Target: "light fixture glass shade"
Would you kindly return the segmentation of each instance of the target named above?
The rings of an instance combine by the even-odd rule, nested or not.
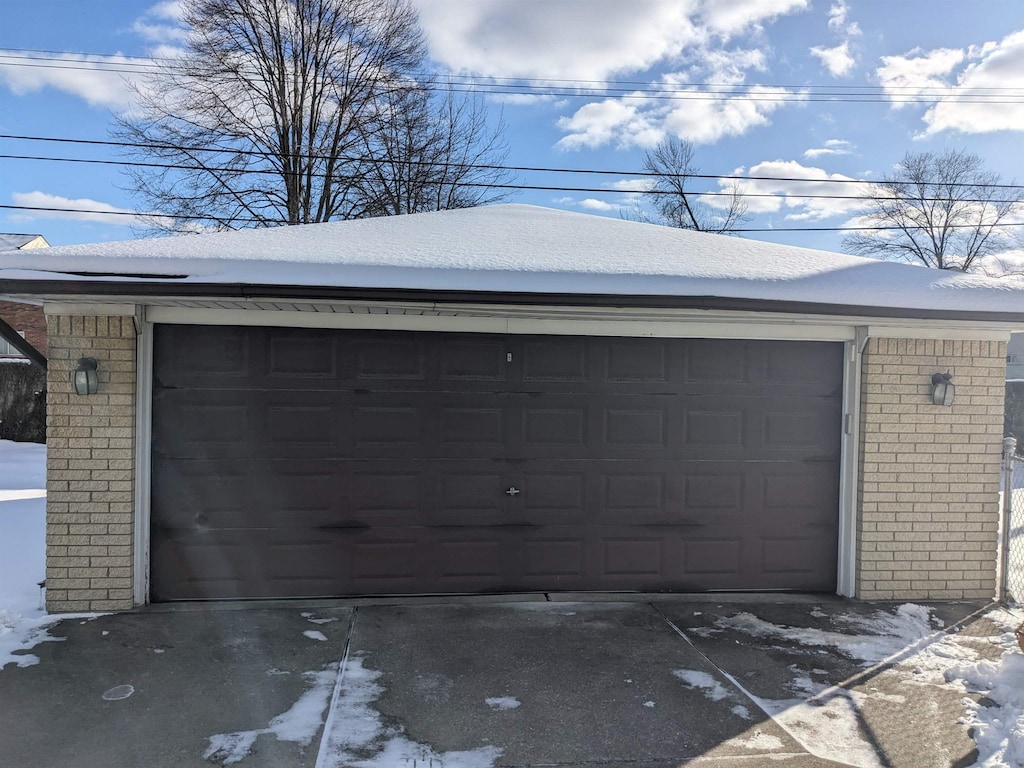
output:
[[[72,373],[71,378],[74,391],[79,395],[90,395],[98,392],[98,383],[97,363],[95,359],[91,358],[81,358],[78,362],[78,366]]]
[[[947,406],[952,406],[955,398],[955,386],[951,381],[951,375],[948,373],[945,374],[937,373],[932,376],[932,390],[931,395],[933,404]]]

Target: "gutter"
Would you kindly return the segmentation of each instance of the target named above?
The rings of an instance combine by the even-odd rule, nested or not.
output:
[[[33,364],[39,367],[43,370],[47,370],[47,359],[33,346],[2,318],[0,318],[0,337],[7,341],[22,354],[26,356]]]
[[[636,295],[556,293],[538,293],[436,289],[363,288],[324,286],[198,283],[179,283],[126,280],[111,281],[37,280],[5,280],[4,294],[8,296],[59,298],[74,297],[85,299],[92,297],[195,299],[309,301],[393,301],[452,303],[481,303],[498,305],[687,309],[911,319],[938,319],[998,322],[1024,325],[1024,308],[1020,312],[905,308],[709,296]]]

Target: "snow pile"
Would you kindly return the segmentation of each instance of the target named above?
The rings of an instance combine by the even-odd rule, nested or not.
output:
[[[998,662],[984,660],[969,664],[950,666],[945,671],[946,680],[963,686],[967,692],[979,695],[989,702],[984,706],[965,696],[963,701],[967,714],[962,722],[971,727],[979,750],[977,766],[1024,766],[1024,657],[1019,650],[1012,630],[1007,623],[1013,620],[1007,613],[990,614],[990,618],[1001,618],[1006,630],[997,642],[1006,649]]]

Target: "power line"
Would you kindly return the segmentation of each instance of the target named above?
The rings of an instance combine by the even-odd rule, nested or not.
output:
[[[706,84],[663,86],[649,83],[635,88],[584,85],[585,80],[562,86],[529,81],[498,78],[510,82],[503,84],[483,80],[454,82],[447,76],[433,76],[413,81],[408,87],[416,90],[491,95],[539,96],[674,101],[743,101],[763,103],[835,103],[934,104],[941,103],[1010,105],[1024,103],[1024,93],[1017,89],[1006,89],[993,93],[984,93],[991,89],[973,88],[960,94],[953,85],[940,89],[903,86],[914,94],[895,96],[886,89],[874,89],[861,85],[858,92],[815,90],[826,86],[716,85]],[[41,59],[25,56],[32,61],[3,61],[8,57],[0,54],[0,66],[36,68],[139,75],[147,72],[136,67],[153,67],[147,63],[84,61],[77,64],[65,59]]]
[[[627,176],[644,178],[669,177],[682,177],[711,180],[750,181],[770,181],[792,183],[815,183],[876,185],[880,182],[860,179],[813,178],[776,176],[744,176],[732,174],[662,174],[644,171],[617,170],[584,168],[580,169],[537,166],[513,166],[486,164],[467,164],[459,166],[476,170],[493,170],[528,173],[556,173],[611,176]],[[59,143],[63,144],[218,153],[269,158],[276,157],[279,153],[260,150],[226,149],[120,141],[0,134],[0,140],[9,140]],[[950,182],[942,186],[987,189],[1004,189],[1019,190],[1024,189],[1024,185],[1012,184],[979,184]],[[293,155],[305,160],[328,159],[326,155],[310,154]],[[621,190],[602,188],[594,191],[628,193],[643,190]],[[111,164],[128,164],[117,161],[96,161],[80,160],[80,162],[93,162]],[[436,165],[427,161],[406,161],[415,165]],[[342,157],[335,159],[367,161],[367,158]],[[61,160],[65,158],[37,158]]]
[[[220,172],[230,174],[253,174],[277,176],[311,176],[315,178],[326,178],[330,175],[322,172],[308,173],[300,170],[289,174],[278,169],[263,168],[245,169],[150,162],[0,154],[0,160],[44,161],[167,169],[177,170]],[[603,187],[582,187],[470,182],[461,182],[460,186],[523,191],[542,191],[605,194],[638,194],[673,195],[678,193],[671,190],[620,190]],[[756,192],[740,191],[739,196],[746,198],[770,198],[844,200],[886,200],[897,201],[904,198],[880,195],[853,195]],[[694,197],[720,196],[733,198],[734,192],[722,189],[686,192]],[[1017,203],[1017,200],[1005,199],[977,198],[957,197],[957,202],[998,203]],[[916,201],[939,202],[949,199],[944,197],[916,197]],[[433,166],[444,165],[427,161],[404,161],[403,165],[411,164]],[[362,162],[373,164],[383,164],[388,161],[376,161],[371,158],[363,158]],[[365,174],[355,174],[356,178],[365,178]],[[749,180],[759,180],[763,177],[750,177]]]
[[[649,80],[581,79],[543,77],[514,77],[431,72],[424,71],[413,75],[418,78],[431,79],[435,78],[460,80],[472,83],[484,83],[493,82],[509,84],[518,83],[562,84],[566,87],[604,85],[645,87],[653,85]],[[120,53],[108,53],[52,50],[25,48],[0,48],[0,58],[12,58],[34,60],[74,61],[67,59],[49,59],[36,56],[13,56],[6,52],[30,54],[44,54],[51,57],[70,56],[131,59],[128,65],[152,68],[161,68],[160,62],[178,63],[182,60],[174,57],[140,56],[130,56]],[[751,83],[748,87],[790,89],[805,88],[811,90],[825,88],[842,91],[858,90],[856,91],[921,90],[920,86],[908,85],[888,85],[884,87],[867,85],[849,85],[830,83],[826,85],[807,83]],[[732,90],[736,87],[736,83],[708,81],[676,82],[674,88],[720,88]],[[1024,95],[1024,88],[1008,86],[987,86],[983,87],[972,87],[971,91],[988,92],[1014,92]],[[930,85],[925,91],[943,90]],[[945,86],[945,90],[953,90],[955,86]],[[104,64],[104,62],[84,61],[90,63]]]

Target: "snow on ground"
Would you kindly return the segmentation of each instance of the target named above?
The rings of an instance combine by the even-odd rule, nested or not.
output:
[[[45,578],[45,474],[46,450],[44,445],[0,440],[0,671],[10,663],[23,668],[39,662],[36,655],[14,652],[29,649],[42,642],[61,640],[49,636],[47,629],[63,618],[93,618],[98,614],[80,614],[51,617],[42,609],[39,582]]]
[[[386,724],[372,705],[386,690],[380,682],[382,673],[365,667],[361,657],[352,657],[345,660],[320,748],[315,768],[340,768],[347,765],[356,768],[389,768],[400,765],[442,765],[446,768],[491,768],[503,750],[492,745],[471,750],[437,753],[428,746],[410,741],[399,726]]]
[[[490,697],[485,700],[485,703],[494,710],[505,711],[517,708],[522,704],[516,697],[506,696],[502,697]]]
[[[963,699],[965,714],[960,723],[972,728],[980,753],[975,765],[987,768],[1009,768],[1024,766],[1024,661],[1013,631],[1021,619],[1009,611],[998,609],[985,614],[1003,632],[998,638],[984,638],[983,643],[994,643],[1004,651],[998,663],[982,658],[977,649],[979,639],[942,631],[941,624],[926,607],[906,603],[892,612],[880,610],[868,617],[849,614],[837,617],[837,621],[856,631],[855,635],[831,631],[775,625],[746,612],[717,620],[716,626],[763,638],[795,641],[808,647],[829,647],[868,667],[888,663],[905,675],[905,682],[912,685],[946,686],[994,703],[983,706],[967,695]],[[797,696],[786,699],[768,699],[747,695],[800,742],[819,755],[840,759],[850,765],[872,768],[881,765],[873,747],[861,735],[859,724],[867,695],[863,692],[815,683],[811,676],[821,670],[804,671],[794,666],[790,688]],[[679,670],[673,674],[689,683],[710,690],[710,686],[694,672]],[[905,697],[887,696],[899,704]]]
[[[337,674],[337,664],[330,664],[325,670],[305,672],[302,677],[311,685],[287,711],[273,718],[265,728],[219,734],[210,737],[208,746],[202,757],[208,760],[227,766],[240,762],[249,755],[258,737],[262,735],[273,735],[280,741],[295,742],[305,747],[310,744],[324,721],[324,714],[334,687]]]

